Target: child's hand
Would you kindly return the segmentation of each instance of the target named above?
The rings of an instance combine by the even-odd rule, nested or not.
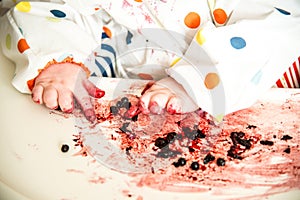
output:
[[[171,78],[166,78],[157,82],[150,87],[142,96],[140,100],[141,108],[142,112],[146,114],[149,113],[160,114],[164,110],[172,114],[177,114],[182,113],[191,112],[197,109],[198,107],[189,96],[185,91],[184,88],[173,79]]]
[[[62,111],[67,113],[71,113],[74,108],[74,97],[80,106],[84,114],[89,121],[93,122],[95,118],[94,108],[91,102],[90,96],[97,98],[101,98],[106,93],[99,89],[91,82],[87,78],[86,72],[79,66],[75,64],[71,63],[62,63],[58,64],[53,64],[51,65],[40,73],[35,80],[35,84],[32,91],[32,98],[34,102],[41,104],[45,104],[45,106],[51,109],[57,109],[58,105]]]

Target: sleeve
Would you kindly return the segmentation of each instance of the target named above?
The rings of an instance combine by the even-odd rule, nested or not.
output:
[[[300,34],[300,24],[299,11],[294,8],[299,8],[299,2],[295,1],[288,4],[283,1],[264,1],[260,2],[254,0],[250,1],[241,1],[233,7],[228,6],[230,14],[227,15],[225,10],[220,9],[220,3],[218,6],[210,5],[212,10],[212,21],[208,22],[198,30],[193,39],[183,58],[172,67],[167,70],[167,73],[183,86],[187,92],[194,100],[197,105],[217,118],[221,118],[226,114],[251,106],[266,90],[273,86],[276,81],[293,62],[299,57],[300,47],[299,32]],[[247,9],[245,19],[242,11]],[[269,5],[266,3],[273,3]]]
[[[30,93],[30,87],[31,81],[38,75],[39,71],[53,61],[57,62],[70,61],[77,63],[83,63],[96,47],[100,45],[102,41],[101,35],[103,28],[101,19],[94,16],[82,16],[71,7],[65,4],[60,3],[38,2],[20,2],[13,8],[8,11],[5,15],[1,17],[0,27],[1,47],[4,54],[15,63],[16,67],[15,75],[12,82],[15,87],[21,92],[26,93]]]

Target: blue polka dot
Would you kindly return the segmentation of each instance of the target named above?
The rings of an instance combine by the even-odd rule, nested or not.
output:
[[[291,13],[285,10],[278,8],[275,7],[275,9],[276,9],[282,14],[286,15],[290,15]]]
[[[67,15],[65,13],[59,10],[50,10],[50,11],[55,17],[59,18],[63,18]]]
[[[246,42],[243,38],[239,37],[232,37],[230,40],[230,42],[233,48],[237,49],[241,49],[245,47],[246,46]]]

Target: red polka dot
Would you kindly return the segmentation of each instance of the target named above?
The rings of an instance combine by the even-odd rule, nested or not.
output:
[[[22,53],[28,49],[30,48],[25,39],[20,39],[18,42],[17,46],[20,53]]]
[[[187,14],[184,20],[185,25],[190,28],[196,28],[200,25],[201,19],[199,14],[195,12],[191,12]]]
[[[213,14],[215,21],[219,24],[224,24],[227,20],[227,15],[225,11],[223,9],[219,8],[217,10],[216,8],[213,12]]]

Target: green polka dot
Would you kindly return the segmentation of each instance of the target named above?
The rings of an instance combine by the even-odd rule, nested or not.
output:
[[[53,22],[59,22],[62,20],[60,18],[50,17],[46,17],[47,20]]]
[[[12,35],[8,34],[6,36],[6,48],[10,50],[11,48],[11,36]]]

